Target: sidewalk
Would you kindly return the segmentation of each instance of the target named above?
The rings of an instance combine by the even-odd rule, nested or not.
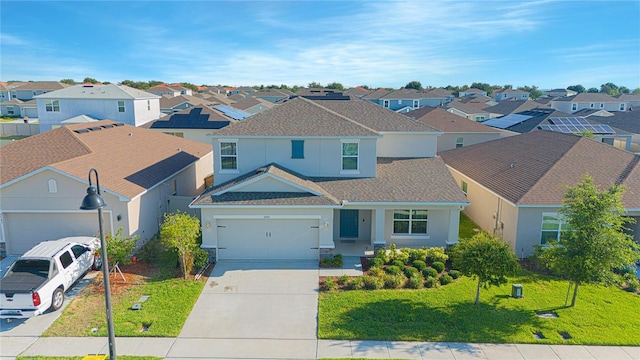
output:
[[[156,356],[168,359],[231,359],[308,359],[327,358],[422,359],[473,360],[477,359],[494,360],[531,360],[535,359],[552,360],[584,359],[599,360],[640,360],[640,347],[518,344],[481,344],[426,342],[347,341],[333,340],[277,339],[218,339],[196,338],[116,338],[116,348],[118,355]],[[29,356],[45,355],[50,356],[80,356],[90,354],[108,354],[107,339],[94,337],[56,338],[21,337],[0,337],[1,359],[13,359],[16,355]]]

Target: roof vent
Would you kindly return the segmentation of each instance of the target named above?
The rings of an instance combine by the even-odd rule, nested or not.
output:
[[[87,129],[78,129],[73,131],[76,133],[87,133],[90,131]]]
[[[133,136],[133,133],[129,133],[128,136]]]
[[[82,87],[88,88],[92,88],[94,85],[90,83],[86,83],[82,85],[84,86]]]
[[[516,163],[515,165],[515,163],[511,163],[510,166],[510,168],[515,168]]]
[[[117,127],[125,125],[122,123],[114,123],[113,125]]]
[[[93,131],[102,130],[102,127],[98,126],[94,127],[91,127],[87,129]]]

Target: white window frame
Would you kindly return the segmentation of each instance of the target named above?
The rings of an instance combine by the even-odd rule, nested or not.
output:
[[[428,222],[428,210],[424,209],[394,209],[392,213],[392,230],[391,228],[393,238],[400,238],[404,237],[413,238],[428,238],[428,229],[429,231]],[[395,227],[396,222],[408,222],[408,232],[395,232],[396,225]],[[424,226],[425,232],[413,233],[413,225],[414,221],[415,223],[419,222],[424,223],[425,227]],[[409,219],[396,219],[394,215],[398,212],[409,212]],[[413,213],[417,211],[422,211],[426,212],[426,219],[415,218]]]
[[[604,109],[605,108],[605,104],[604,103],[600,103],[600,109]]]
[[[456,139],[455,148],[459,148],[464,146],[464,138],[462,137],[457,137]]]
[[[45,111],[48,112],[60,112],[60,104],[59,100],[45,100]]]
[[[590,103],[590,107],[592,110],[595,106],[595,104],[594,103]]]
[[[619,110],[620,111],[625,111],[626,109],[626,104],[624,103],[620,103]]]
[[[221,173],[239,173],[238,166],[238,143],[237,139],[227,139],[219,141],[219,164],[220,162],[219,168]],[[235,154],[227,154],[223,155],[222,152],[223,144],[227,144],[231,143],[235,145]],[[224,158],[235,158],[235,168],[223,168],[223,164],[222,159]]]
[[[468,194],[468,183],[466,181],[462,180],[461,183],[461,189],[465,195],[466,197]]]
[[[540,240],[540,244],[545,245],[542,241],[544,232],[551,233],[556,231],[556,241],[559,241],[562,233],[571,230],[568,227],[568,223],[563,219],[562,215],[556,212],[543,212],[541,217]],[[557,229],[544,229],[545,224],[555,224],[557,221]],[[545,223],[545,217],[552,217],[557,220],[550,220]]]
[[[417,109],[418,107],[419,109],[419,100],[413,100],[413,108]]]
[[[151,109],[150,100],[147,100],[147,108],[149,112]]]
[[[383,107],[385,108],[389,108],[390,106],[390,101],[388,100],[383,100]]]
[[[117,103],[118,112],[121,113],[127,112],[126,111],[125,100],[118,100]]]
[[[571,106],[571,111],[577,111],[577,103],[572,103]]]
[[[359,146],[360,143],[358,139],[342,139],[340,146],[341,153],[340,164],[341,164],[340,169],[341,169],[340,174],[360,174],[360,166],[359,155],[360,151]],[[356,155],[344,155],[344,144],[356,144],[357,146],[356,152],[357,151]],[[344,158],[356,158],[356,169],[344,169]]]
[[[57,187],[57,183],[55,179],[49,179],[48,182],[48,192],[51,193],[57,193],[58,191]]]
[[[15,115],[15,110],[14,106],[10,105],[6,107],[7,111],[7,115]]]

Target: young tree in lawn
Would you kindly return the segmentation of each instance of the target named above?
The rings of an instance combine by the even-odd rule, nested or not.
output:
[[[506,276],[514,273],[518,267],[518,260],[508,245],[497,238],[485,232],[480,232],[468,239],[461,239],[459,243],[452,248],[452,254],[453,266],[461,271],[464,275],[476,278],[478,279],[475,303],[478,305],[481,287],[484,283],[485,288],[493,285],[498,286],[507,282]]]
[[[573,284],[574,288],[571,306],[575,306],[579,285],[587,283],[599,283],[610,284],[614,282],[616,278],[615,270],[631,265],[640,258],[639,246],[633,240],[631,235],[625,233],[625,225],[633,220],[623,215],[625,211],[621,200],[625,189],[617,185],[612,185],[606,190],[601,191],[590,176],[585,176],[582,182],[573,187],[568,187],[560,213],[571,229],[562,233],[559,240],[547,242],[547,246],[540,249],[540,258],[554,272],[565,277],[569,280],[569,288]]]
[[[163,222],[161,225],[160,235],[161,241],[167,248],[173,248],[177,250],[179,254],[183,269],[184,277],[186,279],[191,266],[187,262],[187,256],[193,263],[193,258],[192,254],[197,246],[197,242],[201,229],[200,222],[198,218],[187,213],[177,211],[176,213],[166,214]]]

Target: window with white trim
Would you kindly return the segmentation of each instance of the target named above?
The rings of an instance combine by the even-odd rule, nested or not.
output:
[[[352,171],[356,171],[360,168],[358,166],[359,160],[359,142],[351,142],[343,141],[342,144],[342,170]]]
[[[151,109],[150,102],[150,100],[147,100],[147,108],[150,112]]]
[[[59,100],[45,100],[45,111],[48,112],[59,112],[60,110],[60,105]]]
[[[15,114],[14,107],[15,106],[7,106],[7,115],[13,115]]]
[[[594,103],[590,103],[590,108],[592,108],[592,110],[595,106],[595,104]]]
[[[625,107],[625,103],[620,103],[619,110],[620,111],[625,111],[626,105]]]
[[[562,232],[571,231],[570,225],[565,221],[563,219],[561,215],[557,213],[547,212],[542,213],[541,240],[541,244],[545,244],[551,240],[559,241]]]
[[[413,108],[418,108],[419,106],[419,100],[413,100]]]
[[[220,170],[238,170],[237,163],[237,142],[220,142]]]
[[[393,234],[398,234],[409,235],[413,234],[420,235],[427,235],[427,228],[428,210],[395,209],[393,215]]]
[[[604,103],[600,103],[600,108],[603,109],[604,109],[605,105]]]
[[[48,182],[48,192],[51,193],[56,193],[58,192],[57,187],[57,183],[55,179],[49,179]]]
[[[577,109],[577,103],[572,103],[571,111],[572,109],[572,111],[576,111]]]
[[[464,194],[467,195],[468,193],[468,183],[464,181],[462,181],[461,184],[461,188]]]
[[[463,147],[463,137],[458,137],[457,136],[456,141],[455,147],[458,148]]]
[[[389,100],[383,100],[383,107],[388,108],[389,108]]]
[[[125,112],[125,101],[121,100],[118,100],[117,102],[118,108],[118,112],[122,113]]]

